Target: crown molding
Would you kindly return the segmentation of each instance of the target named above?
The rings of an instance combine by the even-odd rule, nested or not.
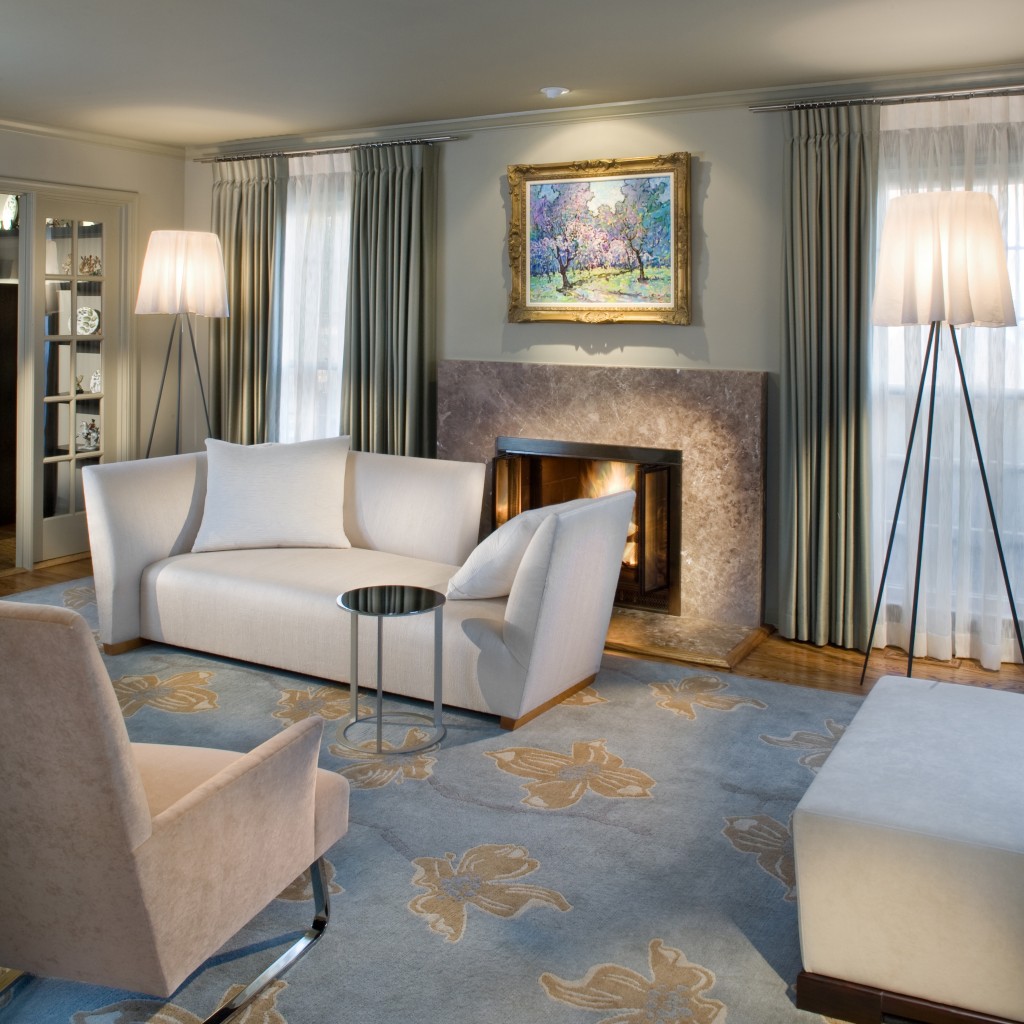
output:
[[[292,136],[237,140],[220,144],[189,147],[186,152],[189,160],[206,161],[272,151],[341,148],[424,135],[451,135],[457,137],[493,130],[574,124],[620,118],[732,108],[741,108],[857,98],[896,99],[902,96],[975,89],[986,90],[1024,86],[1024,63],[925,75],[920,74],[811,83],[782,87],[698,94],[578,106],[567,106],[456,119],[438,120]]]
[[[4,131],[58,140],[99,145],[106,147],[120,148],[153,155],[166,156],[183,159],[188,155],[185,147],[154,143],[93,132],[35,124],[4,119],[0,119],[0,131]]]

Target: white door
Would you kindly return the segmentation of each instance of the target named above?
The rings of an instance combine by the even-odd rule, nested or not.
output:
[[[87,552],[88,538],[82,490],[82,469],[91,464],[125,458],[126,425],[120,392],[129,386],[125,366],[127,314],[123,304],[123,266],[127,213],[125,205],[57,197],[40,192],[28,197],[29,216],[21,219],[27,251],[23,261],[30,282],[25,299],[26,327],[23,337],[22,429],[27,436],[19,437],[19,451],[26,502],[18,519],[30,527],[32,561],[36,563]]]

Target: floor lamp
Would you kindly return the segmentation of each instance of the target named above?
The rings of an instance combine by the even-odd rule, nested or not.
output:
[[[191,316],[196,315],[211,317],[227,317],[229,312],[222,250],[218,235],[209,232],[159,230],[151,233],[145,258],[135,312],[139,314],[165,313],[174,315],[156,406],[145,456],[150,455],[161,402],[176,335],[177,339],[177,401],[175,453],[180,452],[181,418],[181,390],[183,366],[183,335],[187,328],[209,436],[212,431],[205,392],[203,386]]]
[[[906,676],[911,677],[919,600],[934,419],[937,373],[943,323],[947,324],[973,440],[1018,645],[1024,656],[1024,646],[955,327],[960,326],[1001,327],[1017,325],[1007,267],[1005,245],[994,198],[985,192],[926,192],[899,196],[891,202],[882,233],[872,313],[873,324],[884,326],[930,325],[929,334],[897,498],[861,676],[863,685],[881,605],[926,386],[929,390],[920,518]]]

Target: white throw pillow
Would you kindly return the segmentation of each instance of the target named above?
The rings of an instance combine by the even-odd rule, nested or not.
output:
[[[593,499],[577,499],[567,502],[528,510],[510,519],[478,544],[464,564],[450,579],[446,591],[447,598],[457,600],[480,599],[508,596],[527,547],[542,523],[552,515],[584,504]]]
[[[202,522],[192,550],[196,552],[242,548],[301,547],[350,548],[344,529],[343,512],[346,458],[349,445],[348,436],[287,444],[238,445],[207,438],[207,489]]]

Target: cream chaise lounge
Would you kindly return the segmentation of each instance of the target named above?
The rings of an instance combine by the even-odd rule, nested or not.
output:
[[[207,452],[90,467],[83,474],[102,644],[113,654],[146,639],[282,668],[330,680],[348,681],[350,623],[335,601],[344,590],[375,584],[417,585],[450,592],[444,612],[443,703],[499,716],[508,728],[523,722],[590,680],[599,667],[634,496],[630,492],[527,513],[478,544],[484,481],[484,465],[347,451],[345,438],[289,445],[237,446],[209,440]],[[433,630],[429,615],[387,622],[384,632],[385,689],[424,700],[432,697]],[[359,685],[375,686],[376,657],[373,621],[362,622]]]

